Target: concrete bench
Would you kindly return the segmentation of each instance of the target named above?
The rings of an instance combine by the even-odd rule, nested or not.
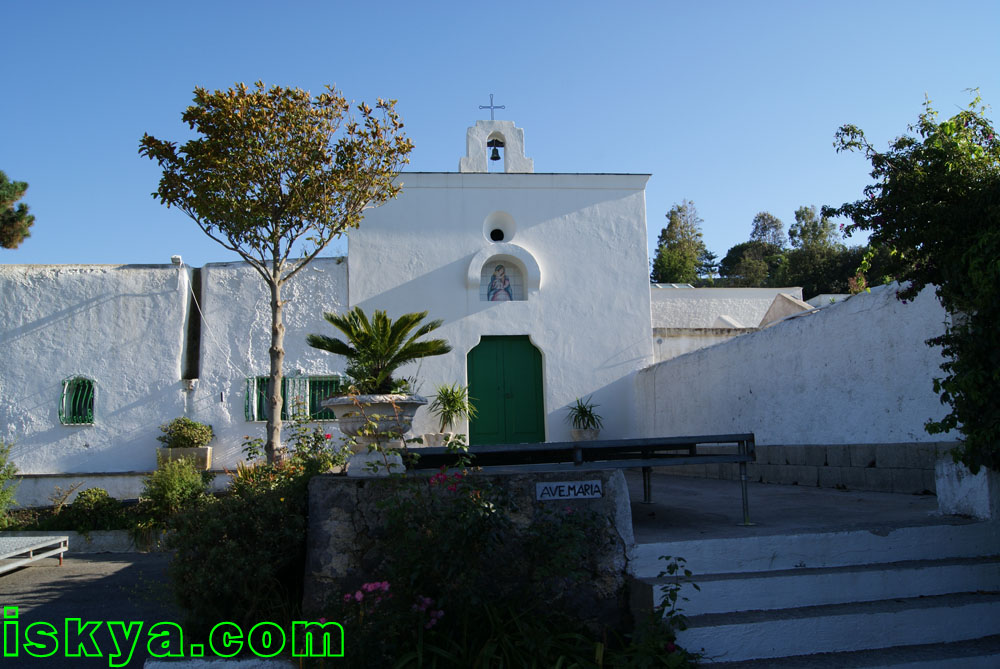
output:
[[[473,463],[486,471],[501,472],[619,469],[641,468],[643,479],[643,503],[651,503],[651,475],[653,467],[715,463],[735,463],[739,465],[743,507],[744,524],[750,525],[747,490],[747,463],[755,461],[755,442],[753,433],[633,439],[619,439],[576,442],[550,442],[534,444],[504,444],[471,446],[468,451],[474,456]],[[414,469],[437,469],[443,466],[454,466],[456,454],[442,447],[412,449],[415,456],[407,465]],[[699,452],[699,447],[713,445],[713,453]],[[717,452],[720,446],[732,446],[731,452]]]
[[[16,569],[43,558],[53,556],[58,556],[60,567],[63,563],[63,555],[68,549],[68,536],[0,536],[0,574]]]

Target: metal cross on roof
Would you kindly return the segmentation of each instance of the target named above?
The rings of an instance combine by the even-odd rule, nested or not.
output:
[[[482,105],[479,106],[480,109],[490,109],[491,115],[491,120],[495,120],[494,117],[494,109],[505,109],[504,105],[495,106],[493,102],[494,94],[490,93],[490,105],[486,106]]]

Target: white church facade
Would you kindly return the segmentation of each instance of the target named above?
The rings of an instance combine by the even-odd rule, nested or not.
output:
[[[926,325],[908,340],[899,328],[900,318],[941,325],[940,307],[930,302],[917,311],[879,300],[894,315],[874,321],[859,307],[821,318],[811,315],[763,330],[757,324],[774,294],[678,291],[650,294],[646,240],[645,174],[539,174],[524,153],[523,132],[510,121],[480,121],[467,131],[466,152],[456,173],[403,173],[400,198],[368,212],[360,228],[349,233],[349,258],[317,258],[285,287],[285,371],[292,394],[306,396],[313,412],[344,370],[344,359],[306,346],[307,333],[333,334],[323,318],[324,311],[385,310],[392,316],[424,310],[444,324],[435,333],[454,347],[449,355],[425,359],[400,370],[427,396],[439,384],[468,384],[471,396],[491,405],[490,418],[466,425],[472,444],[569,440],[566,406],[590,396],[604,419],[603,438],[757,431],[758,443],[839,444],[837,417],[851,411],[851,390],[829,394],[841,368],[858,375],[859,360],[881,360],[887,333],[858,325],[866,319],[892,329],[892,350],[925,350]],[[245,263],[213,263],[197,269],[178,263],[161,265],[0,265],[0,438],[13,443],[14,462],[24,477],[17,497],[22,504],[44,504],[53,488],[84,480],[119,497],[136,497],[143,474],[155,468],[160,425],[182,415],[214,426],[214,469],[235,469],[246,437],[264,435],[260,378],[267,376],[270,314],[264,283]],[[930,353],[861,366],[878,389],[869,400],[882,403],[865,415],[898,414],[906,418],[864,430],[867,441],[928,441],[910,426],[942,412],[929,384],[939,359]],[[850,347],[798,347],[810,353],[803,359],[783,341],[781,332],[795,332],[796,343],[819,336],[835,322],[853,334]],[[668,354],[658,350],[656,330],[674,325],[684,344]],[[437,430],[426,407],[416,414],[414,433]],[[803,411],[819,411],[834,417],[812,433]],[[786,435],[768,416],[795,416]],[[504,172],[487,171],[493,153],[501,158]],[[723,342],[694,354],[677,355],[716,341]],[[756,390],[757,410],[743,400]]]

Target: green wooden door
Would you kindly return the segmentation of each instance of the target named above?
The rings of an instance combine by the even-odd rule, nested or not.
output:
[[[545,441],[541,354],[531,343],[527,336],[490,336],[482,338],[479,344],[467,356],[469,396],[474,399],[478,415],[470,423],[470,444],[523,443],[541,442]]]

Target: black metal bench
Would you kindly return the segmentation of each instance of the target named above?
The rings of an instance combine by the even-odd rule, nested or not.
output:
[[[651,503],[651,475],[653,467],[677,465],[735,463],[739,465],[744,524],[750,525],[747,488],[747,463],[755,461],[755,442],[753,433],[737,434],[587,441],[583,442],[550,442],[534,444],[504,444],[471,446],[468,451],[474,455],[474,465],[493,472],[557,471],[564,470],[576,471],[641,468],[643,480],[643,503]],[[455,453],[443,447],[413,449],[419,457],[407,464],[414,469],[436,469],[455,465]],[[732,445],[732,452],[717,452],[719,446]],[[712,453],[699,452],[699,447],[714,446]]]

